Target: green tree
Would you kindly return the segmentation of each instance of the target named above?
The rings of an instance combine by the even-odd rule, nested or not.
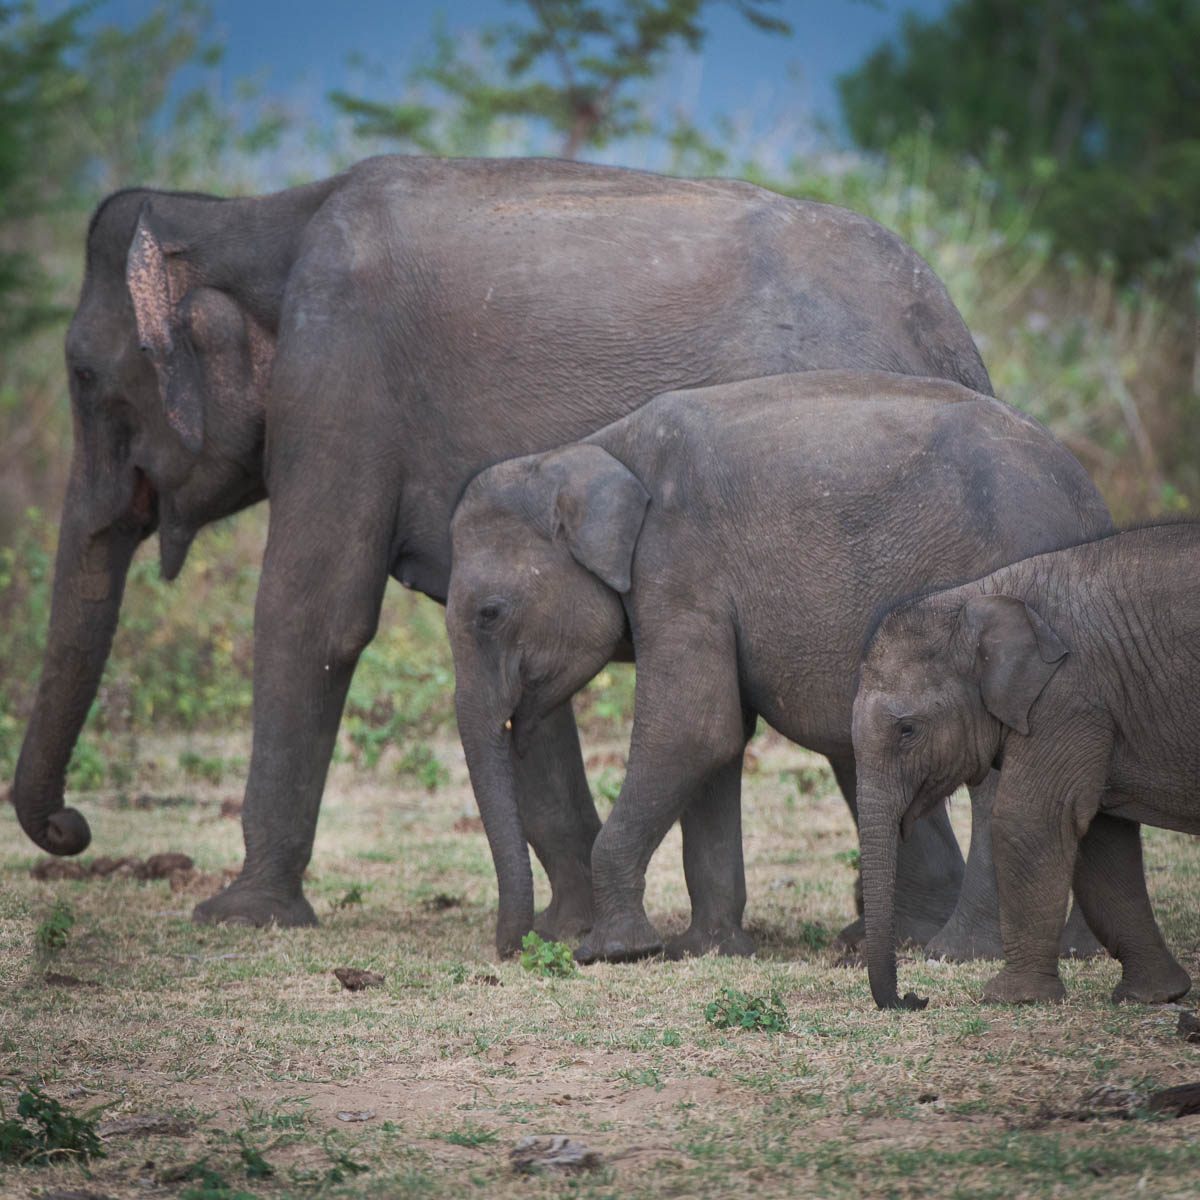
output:
[[[69,8],[51,20],[40,19],[32,2],[0,5],[0,359],[8,348],[48,322],[61,318],[62,309],[52,302],[50,278],[27,249],[29,224],[47,210],[59,208],[68,197],[69,179],[64,179],[61,133],[63,117],[86,91],[86,80],[67,61],[79,42],[78,25],[84,11],[81,5]]]
[[[676,46],[699,52],[707,35],[701,18],[713,0],[609,0],[604,4],[582,0],[508,0],[524,10],[521,19],[481,30],[481,46],[493,55],[499,70],[472,62],[444,28],[437,33],[432,57],[414,72],[414,81],[431,84],[449,99],[453,110],[448,134],[438,135],[438,109],[416,101],[391,105],[335,92],[329,97],[337,109],[353,118],[356,133],[398,140],[427,152],[478,148],[497,120],[523,117],[551,130],[562,157],[571,158],[631,134],[668,134],[679,151],[706,151],[699,133],[682,121],[669,131],[649,111],[636,86],[660,74]],[[770,11],[780,0],[724,0],[753,25],[766,32],[788,34],[791,26]]]
[[[1019,195],[1038,198],[1035,218],[1060,245],[1093,262],[1111,258],[1126,276],[1169,257],[1200,235],[1200,0],[959,0],[933,21],[907,16],[899,46],[883,45],[838,83],[850,136],[863,148],[886,149],[927,125],[936,147],[985,162]]]

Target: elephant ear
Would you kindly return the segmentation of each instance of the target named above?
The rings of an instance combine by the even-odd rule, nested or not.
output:
[[[975,671],[980,682],[983,703],[990,713],[1006,725],[1024,735],[1028,735],[1030,710],[1068,652],[1058,636],[1035,610],[1018,598],[996,594],[973,597],[966,605],[964,617],[975,643]]]
[[[556,484],[551,493],[551,536],[564,538],[572,557],[619,594],[630,591],[632,560],[650,496],[638,478],[612,455],[596,445],[580,444],[552,454],[543,467]]]
[[[156,227],[149,199],[142,206],[127,256],[126,283],[132,300],[141,348],[154,366],[167,419],[189,452],[198,453],[204,441],[203,383],[196,356],[181,319],[182,296],[186,285],[186,266],[170,261],[181,249],[164,241]]]

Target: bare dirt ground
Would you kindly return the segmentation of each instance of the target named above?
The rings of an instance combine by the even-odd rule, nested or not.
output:
[[[571,1195],[590,1196],[1056,1196],[1200,1195],[1200,1117],[1150,1114],[1143,1101],[1151,1091],[1200,1080],[1200,1046],[1178,1034],[1179,1010],[1109,1004],[1119,968],[1108,959],[1063,964],[1070,999],[1062,1007],[1009,1009],[980,1004],[980,989],[997,964],[948,965],[902,955],[902,985],[932,997],[925,1013],[883,1014],[873,1009],[863,968],[841,965],[831,938],[853,915],[853,827],[821,761],[766,733],[755,740],[744,794],[749,926],[761,943],[754,960],[709,959],[590,967],[574,978],[541,980],[493,955],[495,880],[458,747],[448,735],[431,746],[451,778],[431,791],[395,774],[391,750],[374,773],[334,767],[306,889],[323,923],[317,930],[206,928],[190,924],[191,906],[225,881],[242,856],[238,804],[247,745],[227,739],[164,739],[138,746],[144,770],[126,793],[77,796],[96,838],[84,859],[186,852],[195,865],[141,880],[134,865],[80,879],[30,878],[41,856],[23,839],[9,809],[0,813],[0,1098],[8,1118],[31,1080],[70,1109],[100,1121],[107,1157],[85,1167],[66,1158],[43,1166],[0,1167],[0,1196],[126,1197]],[[1200,856],[1196,840],[1148,829],[1144,837],[1152,891],[1167,940],[1193,976],[1200,976]],[[585,1144],[598,1161],[579,1175],[516,1175],[508,1153],[523,1137],[560,1134]],[[703,1013],[723,987],[782,1000],[790,1017],[786,1033],[715,1029]],[[664,932],[685,927],[688,909],[675,830],[651,863],[647,908]],[[589,771],[601,795],[619,782],[623,744],[587,739]],[[76,918],[61,949],[46,949],[36,934],[61,900]],[[351,992],[332,974],[339,967],[376,973],[383,981]],[[202,782],[177,770],[182,751],[215,764]]]

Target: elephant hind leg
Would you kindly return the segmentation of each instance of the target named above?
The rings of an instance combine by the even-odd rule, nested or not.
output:
[[[1100,813],[1094,818],[1080,844],[1074,875],[1075,890],[1088,921],[1111,954],[1121,962],[1123,975],[1112,996],[1114,1003],[1127,1000],[1149,1003],[1165,1003],[1186,994],[1192,984],[1189,976],[1168,950],[1154,916],[1146,887],[1139,824]]]
[[[712,774],[681,816],[684,868],[692,909],[691,925],[685,932],[667,940],[665,949],[669,958],[699,956],[712,952],[723,955],[748,956],[755,952],[755,942],[742,926],[746,895],[742,839],[740,791],[743,759],[740,755]]]

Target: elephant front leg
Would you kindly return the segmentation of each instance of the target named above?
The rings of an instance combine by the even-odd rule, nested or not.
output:
[[[743,756],[739,755],[713,774],[682,814],[683,862],[692,909],[690,928],[666,942],[666,953],[671,959],[714,952],[724,955],[749,956],[755,952],[755,940],[741,927],[746,899],[742,838],[740,793]]]
[[[549,940],[573,941],[593,926],[591,852],[600,824],[585,773],[576,724],[569,701],[546,716],[538,725],[524,758],[516,760],[518,806],[526,836],[547,873],[551,887],[551,903],[535,918],[534,930]]]
[[[204,923],[315,925],[318,919],[303,893],[302,876],[311,856],[322,793],[349,684],[360,652],[374,634],[386,579],[383,552],[373,556],[365,540],[346,539],[338,555],[317,552],[311,543],[316,524],[300,523],[300,531],[289,535],[288,520],[274,510],[255,614],[254,734],[242,819],[246,856],[241,872],[227,888],[196,907],[192,919]]]
[[[1112,1002],[1166,1003],[1185,995],[1192,983],[1188,974],[1168,950],[1153,913],[1146,886],[1139,824],[1099,813],[1080,842],[1074,877],[1075,890],[1089,922],[1111,954],[1122,963],[1122,978],[1112,993]]]
[[[992,845],[991,823],[994,799],[1000,773],[993,769],[982,784],[970,788],[972,821],[970,846],[961,888],[956,906],[945,926],[926,944],[929,956],[955,961],[966,961],[983,958],[999,959],[1004,956]],[[1100,945],[1088,927],[1078,906],[1074,904],[1060,938],[1060,956],[1065,957],[1089,957],[1099,952]]]
[[[995,796],[991,828],[1005,962],[1003,970],[985,985],[984,999],[1005,1003],[1060,1002],[1066,995],[1058,970],[1059,943],[1067,910],[1081,827],[1096,810],[1107,755],[1104,744],[1083,731],[1076,736],[1049,737],[1044,745],[1009,745]]]

